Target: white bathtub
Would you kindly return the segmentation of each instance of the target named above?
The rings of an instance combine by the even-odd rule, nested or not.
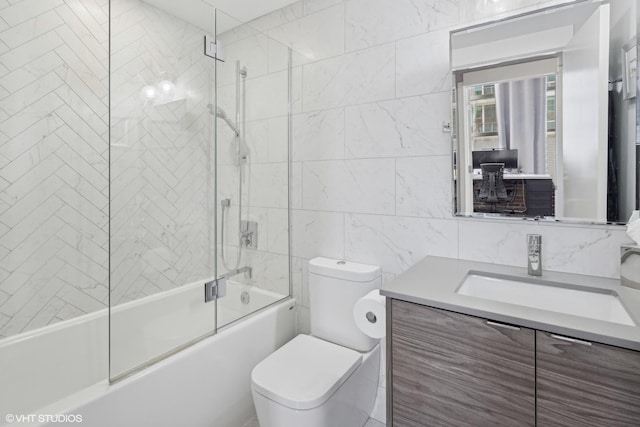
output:
[[[222,329],[218,333],[112,386],[108,386],[108,314],[106,310],[3,340],[0,347],[0,423],[4,423],[7,415],[32,415],[30,424],[21,421],[18,425],[49,425],[39,422],[41,415],[83,414],[83,426],[222,426],[239,426],[253,414],[249,376],[254,365],[295,335],[294,300],[288,300],[275,304],[283,296],[230,282],[229,294],[218,302],[218,317],[225,323],[272,303],[268,309]],[[211,324],[215,321],[213,305],[202,304],[203,292],[201,283],[187,286],[120,306],[114,310],[114,328],[121,321],[135,326],[112,335],[112,345],[119,345],[111,362],[132,366],[141,348],[149,355],[173,347],[185,339],[179,335],[180,325],[189,325],[188,333],[200,336],[211,331]],[[192,301],[192,310],[165,312],[168,303],[173,307]],[[251,301],[246,305],[239,300],[242,291],[249,292]],[[57,421],[52,426],[66,425]]]
[[[216,302],[204,303],[204,291],[202,282],[198,282],[118,306],[112,312],[110,339],[110,376],[115,378],[164,355],[184,343],[196,341],[215,330],[282,299],[283,295],[235,282],[229,281],[227,287],[227,295]],[[247,292],[249,296],[249,304],[243,304],[240,298],[243,292]]]

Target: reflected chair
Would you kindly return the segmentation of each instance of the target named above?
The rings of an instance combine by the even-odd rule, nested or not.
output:
[[[505,186],[503,177],[504,173],[504,163],[481,163],[482,179],[482,184],[477,196],[478,201],[489,203],[491,206],[491,212],[493,213],[497,212],[496,204],[503,201],[508,201],[511,199],[508,195]]]

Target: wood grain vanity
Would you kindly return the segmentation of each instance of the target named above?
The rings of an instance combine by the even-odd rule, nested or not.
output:
[[[396,287],[392,282],[382,293],[387,295],[387,426],[392,427],[490,427],[540,426],[549,427],[640,427],[640,350],[602,343],[576,334],[558,333],[558,329],[541,325],[524,316],[522,322],[512,319],[505,322],[505,316],[499,312],[480,316],[470,302],[471,309],[461,305],[459,312],[447,302],[441,287],[430,290],[428,286],[417,287],[423,292],[417,296],[408,292],[406,278],[401,277]],[[424,277],[419,268],[408,276]]]

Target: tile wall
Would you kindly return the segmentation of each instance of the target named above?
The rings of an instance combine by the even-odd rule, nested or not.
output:
[[[108,0],[29,0],[13,1],[1,0],[0,8],[0,338],[36,328],[104,308],[108,298],[108,71]]]

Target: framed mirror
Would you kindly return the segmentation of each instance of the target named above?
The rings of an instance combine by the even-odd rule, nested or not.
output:
[[[625,223],[634,209],[638,209],[639,177],[640,112],[636,110],[637,77],[637,0],[602,1],[584,0],[455,31],[450,34],[450,56],[453,80],[452,113],[452,132],[454,201],[455,215],[475,217],[508,217],[591,223]]]

